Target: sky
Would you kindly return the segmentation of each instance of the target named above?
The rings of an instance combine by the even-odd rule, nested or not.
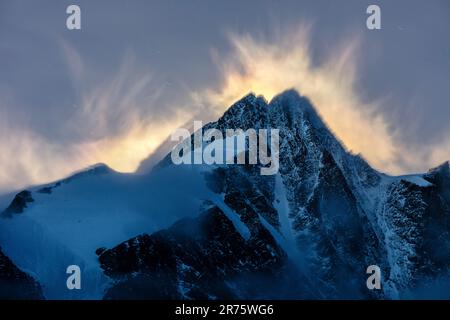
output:
[[[281,91],[292,88],[309,97],[327,124],[350,151],[361,154],[378,170],[392,174],[423,172],[450,159],[450,4],[447,0],[416,1],[310,0],[187,1],[42,0],[0,0],[0,193],[20,189],[29,185],[50,182],[90,165],[102,162],[121,172],[132,172],[177,128],[195,120],[212,120],[218,117],[235,101],[250,91],[264,95],[268,100]],[[81,7],[81,30],[68,30],[66,9],[71,3]],[[381,9],[381,30],[368,30],[366,7],[376,3]]]

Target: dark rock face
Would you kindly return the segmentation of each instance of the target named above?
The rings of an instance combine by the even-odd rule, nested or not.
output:
[[[219,208],[212,206],[197,218],[181,220],[170,228],[151,235],[141,235],[101,254],[99,259],[106,274],[118,282],[107,292],[105,299],[143,298],[148,299],[230,299],[238,298],[245,294],[245,285],[235,290],[236,283],[243,283],[241,279],[245,274],[276,279],[276,271],[285,264],[286,256],[265,228],[255,228],[252,236],[246,240],[236,230],[233,224]]]
[[[17,268],[8,257],[6,257],[0,249],[0,300],[28,300],[43,299],[42,291],[38,283],[28,275]]]
[[[24,190],[16,195],[9,207],[4,210],[3,214],[5,215],[18,214],[23,213],[24,209],[26,208],[28,203],[30,203],[34,201],[34,199],[33,199],[30,191]]]
[[[245,240],[220,208],[213,205],[197,219],[181,221],[169,229],[150,235],[142,235],[100,254],[102,269],[116,281],[105,297],[109,299],[129,297],[206,299],[227,298],[315,298],[324,299],[349,298],[353,299],[414,297],[416,290],[433,279],[448,276],[450,268],[450,171],[448,162],[422,176],[414,177],[421,182],[411,182],[408,178],[386,176],[372,169],[362,157],[348,153],[321,120],[308,100],[294,91],[288,91],[273,99],[269,105],[263,98],[248,95],[236,103],[216,122],[205,125],[204,130],[214,128],[225,134],[225,129],[248,129],[275,128],[280,130],[280,167],[278,176],[261,176],[258,165],[232,165],[217,167],[204,175],[210,189],[223,199],[224,203],[248,229],[251,238]],[[382,270],[382,290],[368,290],[366,286],[366,267],[377,264]],[[161,166],[170,166],[170,154],[162,161]],[[269,285],[277,286],[278,291]]]
[[[365,288],[365,281],[355,280],[355,274],[365,275],[365,268],[376,261],[380,261],[379,242],[357,198],[356,183],[371,187],[381,181],[378,173],[369,167],[362,158],[348,154],[332,135],[320,119],[307,99],[299,96],[295,91],[289,91],[277,97],[267,106],[262,99],[249,95],[232,107],[215,123],[210,126],[223,131],[227,128],[241,128],[245,131],[249,128],[280,128],[280,172],[289,205],[289,219],[291,223],[291,231],[308,273],[313,271],[312,284],[318,291],[327,292],[327,298],[366,298],[374,296]],[[227,189],[219,191],[225,193],[225,203],[229,198],[234,200],[227,204],[238,213],[243,211],[247,214],[241,214],[241,220],[246,222],[247,217],[260,215],[276,229],[280,230],[280,215],[272,204],[276,201],[274,176],[261,177],[258,170],[235,170],[226,177]]]
[[[392,231],[391,235],[385,239],[391,243],[391,258],[396,257],[395,264],[397,268],[390,272],[390,280],[398,290],[412,290],[416,287],[420,287],[434,278],[448,275],[450,268],[450,210],[447,195],[450,176],[446,174],[448,167],[448,163],[441,167],[431,171],[423,177],[433,184],[426,186],[420,186],[404,180],[389,186],[386,204],[382,211],[383,220],[387,223],[387,227]]]

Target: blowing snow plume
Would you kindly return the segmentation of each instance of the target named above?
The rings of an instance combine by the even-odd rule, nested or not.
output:
[[[357,76],[355,61],[357,54],[357,41],[350,41],[345,43],[339,48],[333,48],[333,53],[324,61],[318,65],[314,65],[311,58],[308,28],[300,28],[277,37],[269,41],[256,39],[249,35],[230,35],[233,48],[231,56],[225,59],[216,58],[223,74],[223,84],[219,90],[208,90],[204,93],[197,96],[201,103],[226,107],[250,91],[263,96],[269,100],[278,93],[290,88],[296,89],[303,95],[309,97],[325,121],[337,136],[352,152],[361,153],[372,164],[376,167],[389,172],[398,172],[400,168],[396,164],[396,153],[393,140],[388,130],[388,124],[381,114],[377,113],[377,103],[363,102],[355,91],[354,86]]]

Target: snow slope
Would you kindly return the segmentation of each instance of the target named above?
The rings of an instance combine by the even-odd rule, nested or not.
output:
[[[143,176],[117,173],[104,166],[98,166],[60,182],[31,190],[34,202],[30,203],[23,213],[0,219],[0,242],[6,255],[10,257],[18,267],[27,272],[41,283],[46,298],[69,299],[101,299],[108,281],[99,266],[95,250],[101,247],[110,247],[120,242],[142,233],[150,233],[169,226],[175,221],[183,217],[197,215],[201,198],[207,191],[199,174],[200,166],[188,167],[173,167]],[[66,267],[74,264],[80,266],[82,271],[82,290],[69,291],[66,286]],[[161,201],[168,198],[177,199],[177,201]]]

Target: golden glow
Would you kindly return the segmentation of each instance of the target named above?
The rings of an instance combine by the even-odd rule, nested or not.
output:
[[[96,163],[103,163],[120,172],[134,172],[142,160],[149,156],[172,131],[174,127],[181,126],[182,122],[174,119],[171,122],[148,126],[143,126],[138,123],[128,131],[119,136],[107,138],[75,144],[62,145],[53,143],[34,133],[12,129],[6,130],[7,126],[0,126],[0,144],[2,148],[0,155],[0,191],[21,188],[27,185],[44,183],[63,178],[76,171]]]
[[[262,95],[269,100],[275,95],[287,89],[294,88],[302,95],[309,97],[326,123],[337,136],[349,149],[356,153],[362,153],[365,158],[378,169],[391,172],[397,172],[401,170],[396,163],[396,149],[387,128],[387,123],[376,111],[376,104],[362,102],[354,88],[356,71],[354,66],[356,42],[347,42],[340,48],[330,48],[330,56],[323,62],[315,66],[311,62],[308,43],[308,35],[307,28],[302,28],[286,34],[273,41],[258,41],[249,36],[230,36],[234,49],[232,56],[220,63],[223,73],[223,84],[219,90],[208,90],[203,96],[207,104],[218,106],[227,106],[251,91]]]
[[[105,163],[113,169],[122,172],[134,172],[139,166],[142,160],[148,157],[175,129],[183,124],[189,116],[182,108],[169,113],[162,112],[157,100],[161,91],[159,84],[152,82],[151,76],[133,68],[132,59],[128,57],[114,76],[102,81],[93,81],[80,56],[67,43],[61,43],[75,88],[79,96],[74,114],[68,119],[61,119],[68,131],[77,133],[81,138],[79,142],[64,143],[59,137],[54,137],[55,141],[30,130],[27,125],[15,119],[8,111],[15,110],[13,106],[0,103],[0,192],[25,187],[29,185],[47,183],[67,176],[74,172],[97,163]]]
[[[122,172],[133,172],[138,168],[141,161],[153,153],[156,149],[172,132],[172,131],[183,123],[173,121],[166,124],[154,125],[147,127],[141,127],[138,125],[122,136],[118,137],[101,139],[101,140],[82,144],[76,147],[80,152],[84,154],[86,158],[91,158],[96,159],[96,162],[105,163],[115,170]]]

